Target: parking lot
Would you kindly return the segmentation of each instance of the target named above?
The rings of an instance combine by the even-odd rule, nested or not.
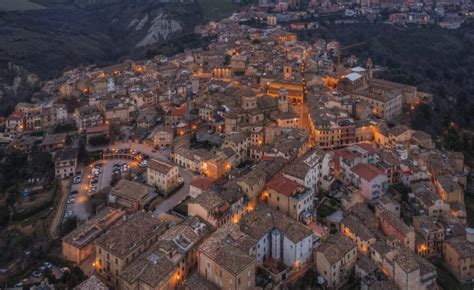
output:
[[[68,218],[75,216],[80,221],[87,220],[91,214],[88,209],[88,201],[91,196],[111,185],[114,174],[123,176],[131,172],[133,179],[137,182],[145,183],[145,179],[144,174],[136,174],[145,171],[148,158],[154,158],[162,160],[167,160],[169,155],[169,150],[156,150],[143,144],[131,143],[122,143],[111,146],[108,150],[104,152],[110,159],[95,162],[79,170],[73,183],[64,216],[63,222]],[[156,208],[155,213],[158,214],[166,212],[185,199],[189,190],[189,184],[193,178],[192,174],[183,168],[179,168],[179,172],[184,182],[184,186],[176,193],[164,201]],[[133,158],[123,159],[112,159],[118,157],[129,155]]]
[[[16,284],[15,287],[23,287],[39,283],[44,279],[45,274],[47,271],[51,271],[52,275],[57,279],[61,279],[65,272],[70,270],[66,267],[62,268],[47,261],[46,260],[43,264],[30,274],[27,278],[23,279]]]
[[[147,162],[144,155],[139,155],[138,151],[132,153],[129,151],[126,151],[134,156],[139,156],[140,162],[136,161],[136,158],[124,159],[115,159],[103,160],[90,164],[82,169],[74,178],[65,212],[63,221],[74,216],[80,221],[87,220],[90,215],[87,200],[93,195],[111,185],[113,175],[122,176],[130,172],[134,175],[145,169]],[[138,182],[144,182],[142,176],[136,176],[135,179]],[[126,154],[125,151],[120,151],[116,156],[120,157],[124,154]]]

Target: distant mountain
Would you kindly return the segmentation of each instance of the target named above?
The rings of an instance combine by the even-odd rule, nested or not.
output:
[[[4,5],[0,5],[0,107],[12,97],[12,86],[18,71],[17,66],[21,67],[22,79],[24,79],[25,72],[39,76],[43,80],[57,76],[65,69],[88,64],[106,65],[128,58],[144,58],[157,52],[174,53],[185,47],[200,45],[200,40],[194,33],[194,26],[210,18],[219,17],[231,12],[235,7],[230,0],[181,0],[177,1],[171,0],[1,0]],[[206,6],[212,6],[213,11],[211,16]]]
[[[164,3],[160,1],[146,0],[78,0],[71,1],[61,0],[43,0],[36,3],[46,8],[42,9],[10,12],[0,12],[0,63],[12,62],[46,78],[54,75],[65,67],[98,62],[100,64],[111,62],[123,57],[139,56],[148,50],[162,43],[192,32],[195,25],[202,21],[199,6],[194,3]]]

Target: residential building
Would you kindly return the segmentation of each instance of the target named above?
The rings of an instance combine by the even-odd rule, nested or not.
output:
[[[198,248],[201,243],[212,231],[212,227],[196,217],[190,217],[170,228],[160,236],[156,242],[147,250],[140,254],[134,261],[127,265],[120,276],[120,289],[154,289],[158,290],[167,289],[175,289],[180,286],[197,267],[198,263]]]
[[[150,213],[140,211],[132,215],[123,218],[97,239],[95,245],[96,258],[94,262],[94,267],[98,274],[106,279],[107,284],[115,288],[119,288],[122,274],[127,265],[131,263],[142,253],[148,249],[168,228],[168,224],[155,217]]]
[[[267,191],[262,194],[262,197],[267,204],[271,207],[298,221],[303,220],[303,218],[307,218],[311,219],[313,207],[313,197],[314,191],[306,188],[291,180],[283,176],[280,175],[275,177],[267,183],[266,187]]]
[[[77,265],[80,265],[90,257],[95,255],[95,247],[94,243],[97,238],[104,233],[116,222],[124,216],[125,212],[118,209],[106,208],[99,212],[92,218],[86,221],[64,237],[62,240],[62,254],[63,258]]]
[[[376,236],[367,226],[364,222],[354,215],[350,214],[344,218],[341,222],[341,231],[343,235],[344,235],[356,243],[357,247],[359,253],[368,254],[370,249],[370,246],[376,242]]]
[[[213,226],[218,228],[230,222],[237,222],[246,209],[246,203],[244,199],[244,195],[240,190],[230,189],[216,189],[216,190],[204,192],[189,201],[187,206],[188,210],[188,215],[193,216],[199,216]]]
[[[243,289],[255,289],[255,278],[256,262],[254,257],[252,257],[252,249],[255,245],[256,241],[238,230],[238,226],[233,224],[228,224],[215,232],[199,246],[199,274],[213,283],[222,289],[229,289],[234,290]]]
[[[108,196],[108,203],[124,209],[128,212],[135,212],[141,209],[143,209],[146,204],[149,203],[154,196],[151,193],[152,189],[146,185],[125,179],[120,179],[118,183],[113,187],[111,189]]]
[[[350,169],[350,173],[346,177],[349,182],[355,186],[360,189],[360,192],[363,197],[370,201],[374,201],[379,199],[388,188],[388,179],[385,173],[381,170],[375,166],[370,164],[359,163]]]
[[[241,231],[256,240],[255,251],[254,255],[258,265],[264,264],[267,260],[280,261],[291,270],[296,270],[312,261],[313,257],[313,252],[319,241],[319,237],[308,227],[267,206],[260,204],[252,211],[243,216],[239,222],[240,230]]]
[[[170,127],[161,127],[156,129],[155,129],[153,133],[153,146],[156,148],[161,149],[170,148],[173,140],[174,134],[174,130]]]
[[[77,161],[78,149],[63,149],[65,150],[58,151],[54,154],[55,172],[55,177],[60,179],[74,176],[76,171]]]
[[[316,268],[318,272],[327,282],[328,287],[332,289],[337,289],[341,285],[348,280],[351,271],[357,259],[357,245],[351,240],[340,233],[330,236],[316,251],[315,257],[316,263]]]
[[[466,235],[451,238],[446,240],[443,245],[443,255],[445,264],[450,271],[456,278],[456,279],[462,283],[465,283],[474,280],[474,230],[471,228],[466,228]]]
[[[415,232],[413,228],[407,225],[401,220],[393,215],[394,214],[386,210],[379,213],[379,219],[381,231],[388,237],[394,238],[399,241],[401,245],[411,250],[411,251],[415,251]]]
[[[443,248],[442,248],[445,237],[445,228],[442,224],[430,217],[425,215],[419,215],[413,217],[413,225],[415,230],[416,236],[416,252],[421,256],[429,257],[438,255],[438,254],[442,253]]]
[[[178,187],[180,183],[179,171],[177,166],[169,162],[162,160],[154,159],[149,160],[146,175],[146,180],[147,184],[151,186],[155,186],[157,189],[165,194],[169,194],[170,192]]]

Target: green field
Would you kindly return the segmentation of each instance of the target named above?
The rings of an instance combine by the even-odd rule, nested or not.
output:
[[[32,10],[43,9],[46,8],[42,6],[34,3],[29,0],[0,0],[0,11],[15,11]]]
[[[202,11],[203,16],[205,20],[217,20],[223,17],[230,15],[237,10],[237,6],[230,0],[196,0],[199,6]]]

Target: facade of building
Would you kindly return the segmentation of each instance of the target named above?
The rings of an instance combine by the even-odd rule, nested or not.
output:
[[[94,241],[121,218],[124,216],[125,212],[117,209],[106,208],[97,214],[91,219],[82,224],[62,239],[62,252],[63,258],[77,265],[80,265],[90,257],[95,255],[95,248]]]
[[[150,201],[152,197],[150,193],[152,189],[146,185],[125,179],[120,179],[118,183],[110,190],[108,198],[109,203],[114,205],[117,207],[125,209],[128,212],[135,212],[141,209]]]
[[[179,171],[177,166],[169,162],[155,159],[151,159],[148,164],[146,178],[148,185],[154,186],[159,190],[166,194],[170,193],[173,190],[179,186],[180,182]]]
[[[55,176],[60,179],[74,176],[76,171],[77,161],[78,149],[64,149],[66,150],[57,151],[54,156],[55,170]]]
[[[328,287],[332,289],[336,289],[349,278],[350,273],[357,259],[357,245],[348,238],[339,233],[332,236],[325,241],[316,251],[315,259],[316,261],[316,268],[319,274],[324,277],[327,282]]]

